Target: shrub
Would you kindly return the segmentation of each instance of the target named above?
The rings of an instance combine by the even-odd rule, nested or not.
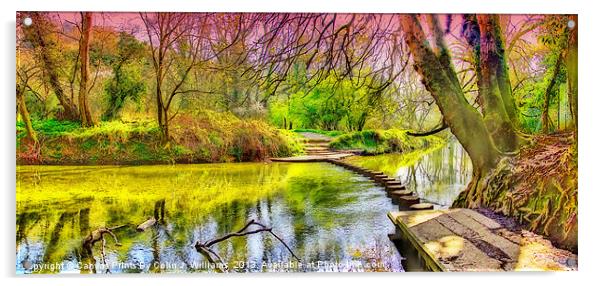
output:
[[[330,131],[315,129],[294,129],[293,132],[300,133],[304,132],[308,132],[320,134],[332,137],[336,137],[346,133],[342,131],[333,130],[335,131]]]
[[[352,132],[339,136],[330,143],[329,147],[338,150],[348,150],[357,149],[366,154],[376,154],[396,152],[408,152],[416,149],[429,147],[437,144],[441,144],[443,140],[436,136],[418,137],[409,136],[405,130],[393,129],[387,130],[367,130]]]
[[[37,122],[34,127],[45,140],[41,140],[41,155],[38,163],[55,164],[124,164],[217,162],[240,161],[260,161],[272,157],[290,156],[302,152],[299,136],[293,132],[276,129],[261,121],[255,120],[242,120],[231,114],[205,111],[195,115],[180,115],[170,122],[172,139],[168,142],[164,141],[157,123],[153,121],[131,122],[112,121],[108,122],[101,122],[97,127],[83,128],[77,123],[52,120]],[[29,159],[26,148],[18,148],[17,161],[25,163],[37,163]],[[17,124],[17,140],[20,140],[19,134],[24,132],[24,127]]]

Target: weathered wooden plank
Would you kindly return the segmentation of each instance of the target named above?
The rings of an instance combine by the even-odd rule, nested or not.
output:
[[[509,271],[514,263],[515,265],[519,250],[519,246],[511,242],[502,237],[495,235],[482,225],[462,214],[462,210],[447,213],[436,218],[435,219],[456,235],[470,242],[477,247],[479,251],[492,258],[499,261],[499,267]]]
[[[469,217],[470,217],[476,221],[477,221],[485,226],[490,229],[495,229],[503,227],[497,222],[473,210],[469,209],[463,209],[461,213]]]
[[[490,257],[481,251],[469,241],[455,234],[437,220],[429,220],[410,228],[410,231],[414,232],[421,242],[423,247],[429,250],[434,259],[438,260],[441,264],[445,266],[445,271],[498,271],[502,270],[500,261]]]
[[[577,256],[567,251],[557,249],[547,240],[542,237],[526,231],[514,232],[504,228],[497,222],[475,211],[466,209],[452,209],[450,210],[403,211],[389,213],[389,217],[398,229],[403,241],[409,241],[419,254],[428,270],[440,271],[502,271],[543,270],[575,270],[577,266]]]

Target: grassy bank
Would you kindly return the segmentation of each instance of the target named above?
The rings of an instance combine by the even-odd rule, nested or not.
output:
[[[409,136],[405,130],[393,129],[387,130],[368,130],[352,132],[341,135],[335,138],[330,144],[330,148],[338,150],[362,150],[362,153],[370,155],[386,153],[398,152],[402,153],[434,146],[441,144],[444,140],[435,136],[419,137]]]
[[[106,164],[144,164],[261,161],[270,157],[289,156],[299,153],[302,149],[297,139],[298,135],[293,132],[275,129],[260,121],[252,120],[241,120],[229,114],[213,113],[206,113],[199,116],[181,116],[174,119],[170,125],[172,139],[168,142],[162,141],[160,129],[155,121],[137,122],[122,122],[118,121],[102,122],[92,128],[81,128],[78,123],[52,120],[34,121],[33,126],[38,134],[40,144],[36,146],[25,142],[25,132],[22,122],[17,122],[17,163],[22,164],[83,164],[87,165]]]
[[[336,130],[330,131],[315,129],[294,129],[293,132],[298,133],[306,133],[304,132],[315,133],[320,134],[332,137],[336,137],[345,134],[345,132],[343,131],[338,131]]]

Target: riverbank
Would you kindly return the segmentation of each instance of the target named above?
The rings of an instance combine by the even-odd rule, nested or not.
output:
[[[424,149],[442,144],[444,140],[436,136],[431,136],[419,137],[409,136],[407,130],[393,129],[387,130],[366,130],[347,133],[339,136],[330,143],[329,147],[336,150],[361,150],[361,153],[367,155],[374,155],[388,153],[405,153],[420,149]]]
[[[136,165],[189,163],[252,162],[264,161],[274,158],[290,157],[304,154],[304,132],[317,133],[313,130],[296,130],[292,131],[274,128],[260,120],[242,120],[228,113],[207,112],[200,116],[178,116],[171,121],[169,142],[164,141],[156,121],[144,121],[128,122],[118,121],[102,122],[91,128],[82,128],[77,122],[50,120],[32,122],[39,139],[38,145],[27,142],[23,122],[17,122],[17,150],[16,159],[18,165]],[[415,138],[408,136],[404,130],[390,129],[392,130],[370,130],[346,133],[339,131],[318,132],[333,139],[328,147],[333,150],[359,150],[362,154],[371,155],[383,153],[403,153],[428,148],[442,143],[443,139],[433,136]]]
[[[495,170],[483,183],[487,186],[479,196],[479,205],[470,205],[471,208],[486,208],[513,219],[530,231],[543,235],[554,243],[557,247],[569,250],[574,253],[578,253],[578,179],[577,150],[573,132],[534,136],[530,139],[532,144],[522,148],[518,154],[500,162]],[[463,191],[455,201],[454,206],[469,194]]]
[[[201,117],[193,117],[182,116],[175,118],[171,123],[171,137],[168,143],[162,140],[160,129],[155,121],[123,122],[119,121],[103,122],[92,128],[82,128],[75,122],[50,120],[33,122],[34,128],[38,134],[40,144],[36,145],[26,142],[22,126],[17,125],[17,164],[64,165],[125,165],[226,162],[263,161],[270,157],[291,156],[302,152],[300,137],[295,133],[274,128],[263,122],[256,120],[242,120],[227,114],[208,113]]]

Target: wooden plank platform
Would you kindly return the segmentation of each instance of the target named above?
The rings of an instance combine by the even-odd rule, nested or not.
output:
[[[395,237],[401,243],[416,250],[421,261],[422,270],[439,271],[518,271],[533,270],[537,271],[554,270],[577,270],[577,256],[567,251],[555,248],[550,242],[542,237],[527,231],[513,232],[505,228],[497,222],[473,210],[467,209],[451,209],[447,210],[432,210],[391,212],[387,215],[395,225],[397,230]]]

